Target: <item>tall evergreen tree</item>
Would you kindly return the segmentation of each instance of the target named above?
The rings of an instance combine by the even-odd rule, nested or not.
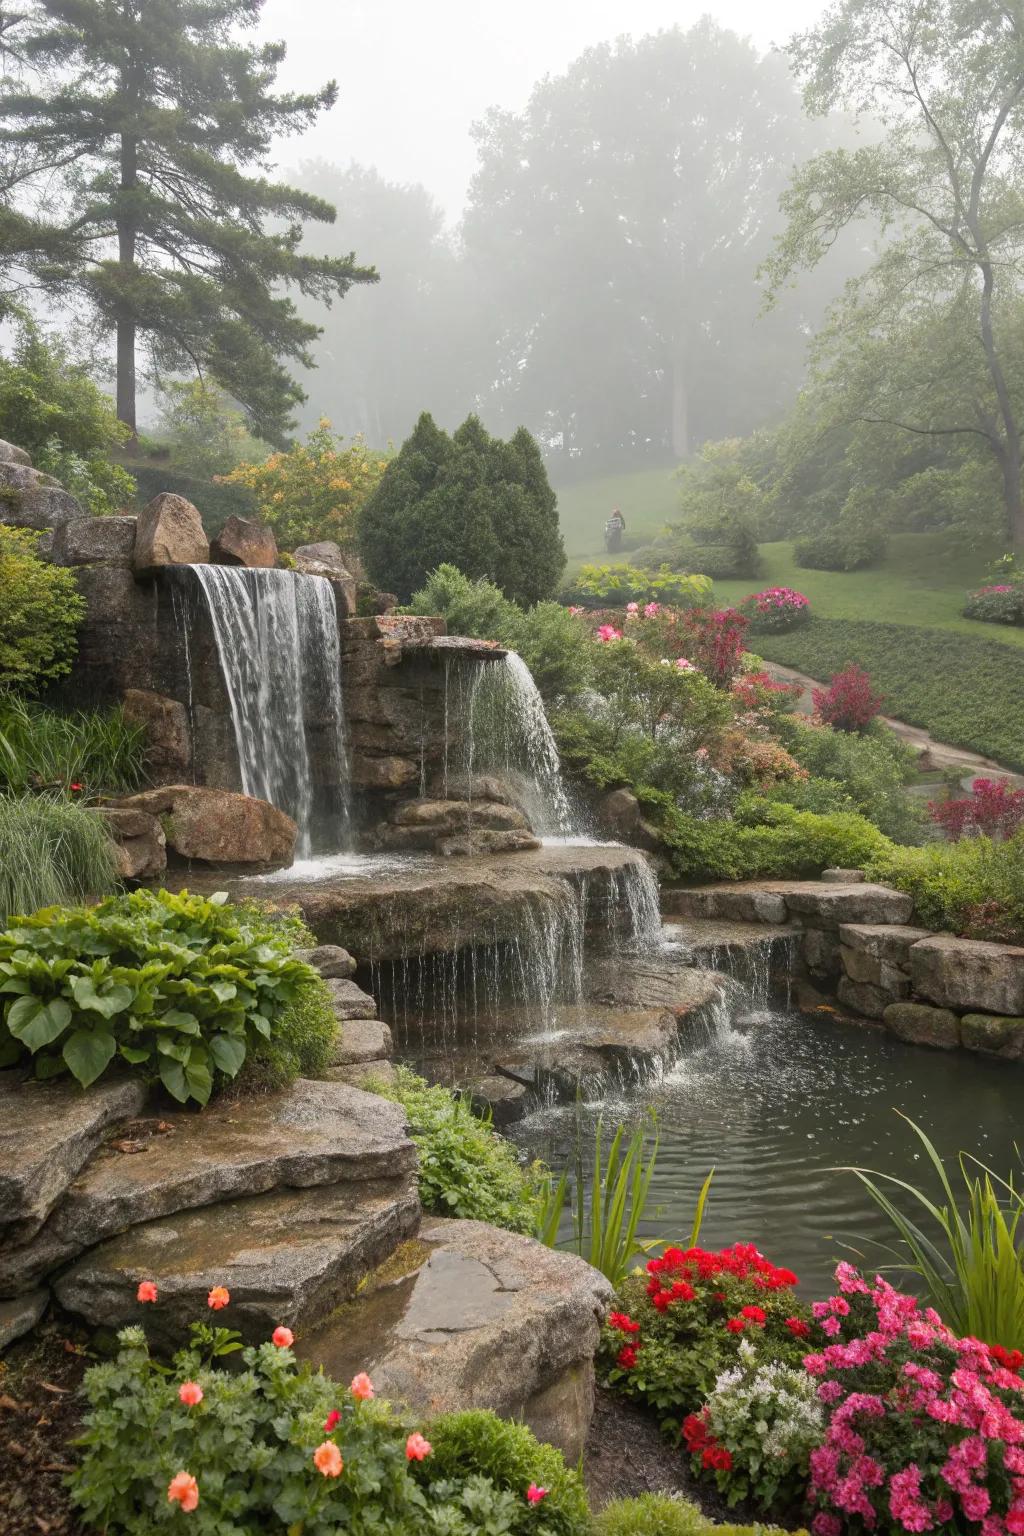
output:
[[[22,74],[8,78],[0,98],[0,264],[13,284],[22,278],[58,297],[86,298],[104,328],[116,333],[118,416],[136,428],[136,350],[140,338],[159,369],[207,371],[243,405],[257,434],[279,440],[303,394],[284,366],[285,359],[311,365],[309,347],[320,328],[299,314],[285,288],[327,303],[354,284],[377,278],[350,255],[320,258],[301,249],[304,221],[333,222],[335,209],[322,199],[270,179],[269,153],[275,136],[301,131],[337,98],[334,82],[310,94],[274,93],[284,44],[247,44],[237,32],[256,26],[264,0],[26,0],[15,34]]]

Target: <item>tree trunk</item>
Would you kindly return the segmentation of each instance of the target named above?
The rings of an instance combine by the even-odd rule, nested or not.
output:
[[[673,453],[680,459],[686,458],[690,451],[689,394],[686,350],[682,342],[678,341],[673,345],[671,366],[672,382],[672,405],[671,428]]]
[[[116,388],[116,406],[118,418],[130,428],[132,441],[137,441],[135,348],[136,338],[136,324],[130,301],[122,297],[117,323],[116,356],[117,379]],[[122,198],[119,202],[116,223],[122,293],[128,288],[135,272],[136,230],[134,211]],[[133,136],[122,135],[120,162],[121,174],[120,187],[121,193],[130,193],[137,185],[137,142]]]
[[[983,282],[979,317],[981,334],[988,370],[997,399],[1004,437],[1003,451],[999,456],[1003,474],[1004,502],[1007,534],[1015,551],[1024,553],[1024,505],[1022,501],[1022,476],[1020,432],[1009,390],[995,343],[992,322],[992,297],[994,285],[994,272],[986,252],[980,264]]]

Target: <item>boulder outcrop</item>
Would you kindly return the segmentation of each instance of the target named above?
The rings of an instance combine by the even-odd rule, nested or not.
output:
[[[106,821],[117,850],[117,873],[124,880],[142,880],[157,876],[165,870],[167,863],[165,834],[158,817],[140,810],[122,807],[101,807],[96,810]]]
[[[170,492],[161,492],[151,500],[139,515],[133,559],[136,574],[147,574],[164,566],[203,563],[208,563],[210,555],[209,542],[203,528],[201,516],[197,508],[183,497]]]
[[[1010,1016],[1024,1015],[1024,947],[961,939],[947,935],[934,935],[915,944],[908,953],[914,992],[940,1006]]]
[[[65,566],[108,565],[131,567],[136,537],[137,519],[133,516],[82,517],[63,525],[55,533],[51,553],[54,562]]]
[[[220,865],[278,867],[292,863],[297,832],[296,824],[283,812],[263,800],[225,790],[193,785],[172,784],[142,792],[118,801],[118,808],[137,810],[159,817],[166,837],[167,848],[183,860],[196,860]]]
[[[278,562],[278,552],[276,539],[273,530],[269,527],[251,520],[241,518],[233,514],[227,518],[221,529],[210,545],[210,558],[214,563],[253,568],[274,568]]]

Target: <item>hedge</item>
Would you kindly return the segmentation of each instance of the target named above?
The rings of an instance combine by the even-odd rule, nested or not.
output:
[[[946,630],[873,622],[814,617],[809,625],[795,632],[758,636],[758,652],[767,659],[794,667],[823,682],[851,662],[865,668],[885,698],[885,713],[929,730],[937,740],[988,755],[1007,767],[1024,770],[1024,652],[1019,648]]]

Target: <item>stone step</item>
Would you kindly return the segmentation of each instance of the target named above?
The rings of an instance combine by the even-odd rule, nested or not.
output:
[[[298,1340],[296,1352],[340,1381],[348,1381],[357,1371],[367,1370],[378,1394],[421,1415],[481,1407],[527,1423],[539,1438],[560,1447],[571,1464],[579,1458],[593,1406],[593,1359],[602,1319],[612,1298],[611,1287],[601,1274],[578,1257],[552,1250],[535,1241],[478,1222],[431,1219],[421,1228],[419,1241],[409,1244],[346,1305]]]
[[[152,1136],[141,1152],[130,1154],[106,1148],[78,1177],[37,1235],[25,1245],[0,1251],[0,1295],[18,1295],[40,1277],[99,1241],[137,1225],[216,1202],[288,1187],[304,1188],[343,1182],[366,1182],[405,1175],[415,1167],[415,1149],[406,1132],[404,1111],[397,1105],[342,1083],[301,1079],[274,1095],[249,1101],[219,1101],[202,1112],[169,1112],[161,1123],[170,1129]]]
[[[4,1246],[20,1244],[33,1237],[95,1150],[110,1127],[139,1113],[146,1101],[146,1087],[136,1079],[101,1080],[86,1092],[72,1082],[22,1080],[21,1073],[0,1073],[0,1233]]]
[[[282,1191],[224,1202],[139,1225],[91,1250],[56,1281],[55,1292],[62,1306],[91,1324],[118,1328],[141,1321],[157,1344],[178,1345],[189,1322],[207,1316],[207,1295],[214,1286],[226,1286],[232,1300],[223,1320],[252,1343],[267,1339],[279,1323],[298,1331],[317,1322],[354,1294],[362,1276],[383,1262],[419,1226],[420,1210],[415,1174],[409,1172],[391,1180]],[[159,1303],[142,1307],[135,1298],[140,1280],[153,1280],[158,1287]]]
[[[376,1091],[378,1084],[388,1086],[396,1082],[396,1072],[391,1060],[381,1058],[344,1066],[326,1068],[325,1075],[328,1080],[346,1083],[358,1088],[364,1088],[368,1091]]]
[[[871,883],[769,880],[740,882],[722,882],[701,887],[678,888],[662,891],[663,912],[676,918],[721,919],[778,924],[794,919],[806,926],[834,929],[843,923],[909,924],[914,908],[910,895]]]

